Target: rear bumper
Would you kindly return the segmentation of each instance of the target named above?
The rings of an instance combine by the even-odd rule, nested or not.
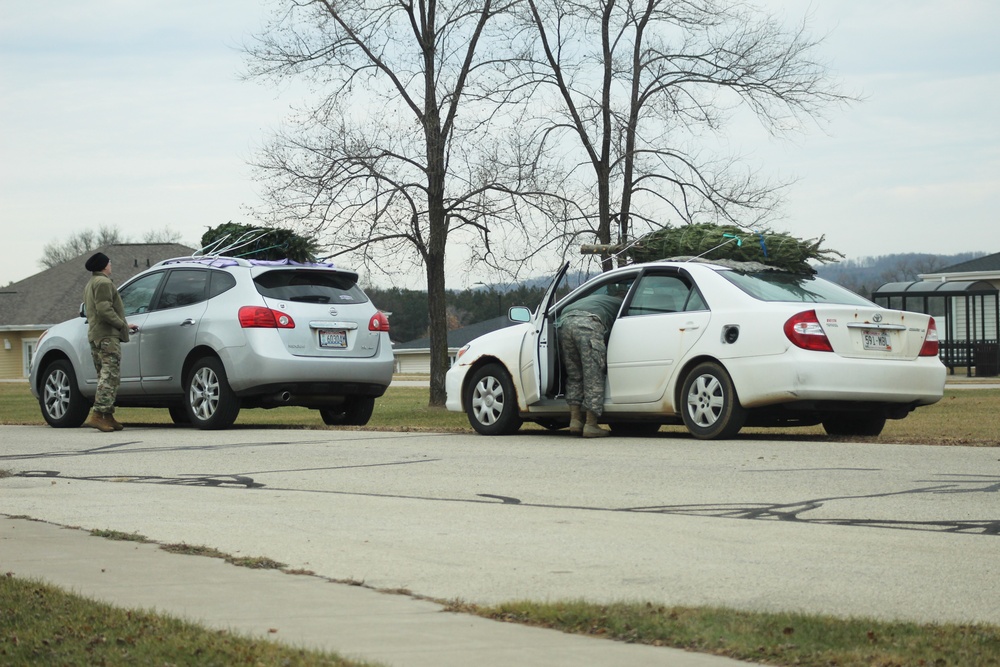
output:
[[[752,408],[794,402],[827,402],[929,405],[942,399],[947,370],[937,357],[926,357],[913,360],[867,360],[838,357],[832,353],[799,351],[795,350],[778,356],[731,359],[725,362],[736,387],[742,406]]]
[[[387,389],[387,385],[367,383],[347,382],[315,382],[309,383],[293,382],[257,386],[252,389],[236,393],[245,407],[271,408],[285,406],[295,406],[313,408],[321,408],[339,406],[352,397],[376,398],[383,395]]]
[[[267,344],[260,340],[248,340],[247,346],[223,348],[219,353],[227,371],[230,386],[239,396],[251,396],[296,389],[300,396],[343,395],[358,394],[368,396],[382,395],[391,382],[394,368],[394,359],[387,335],[382,335],[379,348],[373,356],[356,358],[295,357],[276,344]]]

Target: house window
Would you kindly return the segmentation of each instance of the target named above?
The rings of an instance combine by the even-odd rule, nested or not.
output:
[[[22,371],[24,378],[29,376],[31,361],[32,361],[38,340],[36,337],[31,339],[22,339],[22,356],[23,366]]]

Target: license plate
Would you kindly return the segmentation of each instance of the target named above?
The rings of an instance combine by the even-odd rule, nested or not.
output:
[[[319,330],[319,344],[321,348],[338,348],[342,349],[347,347],[347,335],[345,330]]]
[[[863,347],[865,350],[880,351],[891,351],[891,346],[888,333],[884,331],[874,330],[862,330],[863,342]]]

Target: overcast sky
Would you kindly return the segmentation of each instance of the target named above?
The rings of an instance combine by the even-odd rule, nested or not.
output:
[[[33,2],[0,0],[0,222],[4,231],[0,286],[37,273],[44,245],[82,230],[115,225],[135,241],[151,230],[170,228],[194,246],[206,229],[231,220],[250,222],[246,209],[258,201],[246,162],[298,98],[239,79],[244,64],[238,45],[261,26],[264,6],[250,0],[106,0]],[[854,258],[898,252],[1000,252],[997,211],[1000,204],[1000,7],[996,0],[766,0],[765,6],[794,20],[808,15],[812,34],[828,35],[820,53],[847,91],[864,95],[866,101],[843,110],[833,110],[827,127],[779,144],[753,134],[736,139],[766,174],[798,180],[788,193],[786,219],[774,228],[807,238],[826,235],[826,245]],[[447,286],[460,289],[490,278],[456,272]]]

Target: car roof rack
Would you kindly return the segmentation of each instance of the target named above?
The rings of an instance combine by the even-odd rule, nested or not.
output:
[[[336,263],[328,262],[300,262],[289,259],[272,260],[250,259],[238,257],[218,255],[210,256],[202,256],[193,255],[189,256],[171,258],[158,262],[156,266],[184,263],[193,263],[216,267],[238,266],[247,267],[259,266],[272,267],[283,267],[328,268],[337,269]]]

